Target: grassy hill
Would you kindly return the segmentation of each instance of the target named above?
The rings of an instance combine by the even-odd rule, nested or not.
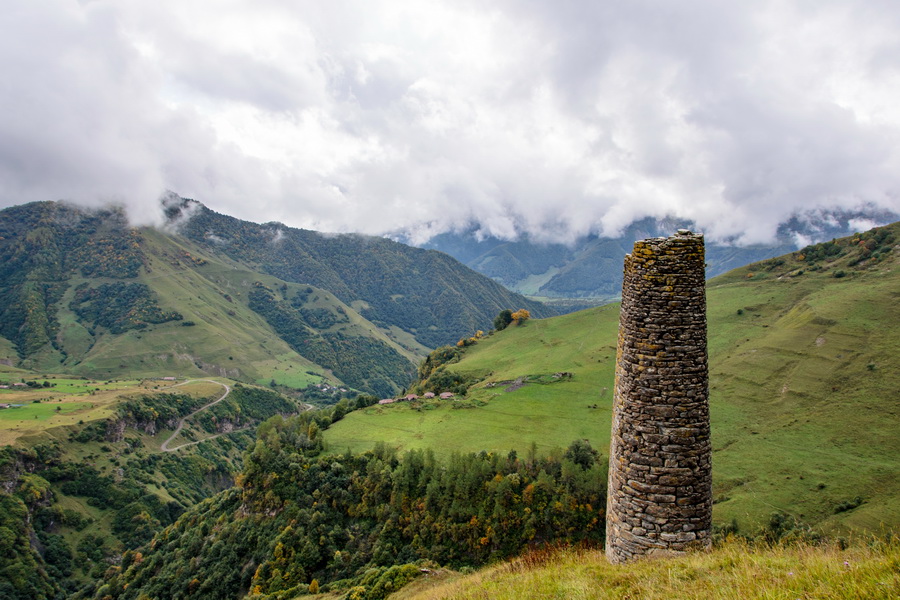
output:
[[[842,550],[836,547],[817,547],[800,544],[775,547],[754,546],[731,540],[709,552],[671,559],[644,561],[627,565],[610,565],[601,551],[567,549],[527,554],[521,558],[483,569],[470,575],[442,571],[432,576],[421,578],[391,597],[395,600],[457,600],[490,598],[499,600],[558,599],[595,600],[629,598],[677,600],[703,598],[810,598],[839,600],[849,598],[890,599],[900,595],[900,585],[895,566],[900,556],[900,547],[895,541]]]
[[[754,530],[776,510],[827,529],[877,529],[900,524],[900,449],[898,405],[900,334],[894,325],[900,317],[900,284],[896,245],[900,237],[900,225],[896,224],[860,235],[810,247],[793,254],[740,268],[708,282],[708,302],[715,520],[722,525],[736,521],[743,530]],[[534,442],[539,453],[565,447],[575,438],[585,438],[604,453],[608,451],[618,307],[608,306],[510,327],[465,349],[462,360],[445,369],[476,381],[463,401],[401,403],[355,411],[327,432],[326,439],[331,451],[362,450],[383,439],[396,448],[430,448],[445,455],[455,451],[528,452]],[[564,372],[573,376],[554,379],[551,375]]]

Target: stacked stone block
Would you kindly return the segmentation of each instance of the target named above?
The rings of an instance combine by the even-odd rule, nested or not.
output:
[[[649,239],[636,242],[632,254],[626,256],[618,344],[608,491],[606,555],[611,562],[618,563],[646,556],[678,553],[710,545],[712,508],[710,427],[709,420],[704,248],[703,235],[680,229],[674,237]]]

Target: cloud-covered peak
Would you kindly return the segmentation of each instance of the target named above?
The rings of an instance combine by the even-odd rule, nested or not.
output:
[[[866,206],[900,213],[900,47],[900,6],[885,0],[858,6],[836,1],[723,4],[706,0],[675,3],[509,2],[321,2],[232,1],[212,8],[203,2],[54,1],[17,3],[1,21],[0,204],[10,205],[33,200],[67,199],[93,205],[124,201],[137,222],[161,223],[157,198],[166,188],[201,200],[215,210],[251,220],[330,231],[405,232],[418,239],[476,224],[486,235],[507,238],[526,231],[533,239],[564,241],[592,233],[614,235],[640,218],[671,216],[695,222],[710,237],[748,243],[773,239],[779,223],[813,210],[850,210]]]

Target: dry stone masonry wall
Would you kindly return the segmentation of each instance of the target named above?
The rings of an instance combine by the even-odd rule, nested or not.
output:
[[[619,332],[608,491],[606,553],[609,561],[616,563],[653,555],[675,553],[708,546],[711,540],[711,514],[712,510],[704,252],[703,235],[680,229],[674,237],[649,239],[636,242],[632,254],[626,256]]]

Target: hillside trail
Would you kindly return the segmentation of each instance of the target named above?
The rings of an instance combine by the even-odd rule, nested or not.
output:
[[[161,444],[160,449],[165,452],[172,452],[181,448],[199,443],[208,439],[213,439],[225,434],[218,434],[205,439],[180,445],[173,448],[169,448],[169,443],[173,441],[181,432],[184,426],[186,420],[192,417],[200,412],[217,404],[226,398],[231,393],[231,386],[211,379],[192,379],[169,387],[176,387],[199,381],[209,382],[222,386],[225,390],[221,397],[197,409],[179,420],[177,427],[170,437]]]

